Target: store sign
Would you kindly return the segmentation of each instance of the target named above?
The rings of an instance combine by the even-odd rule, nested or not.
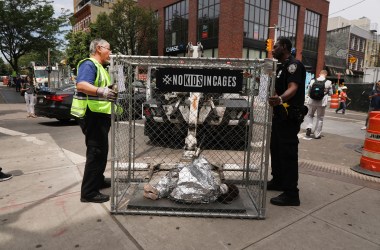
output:
[[[165,51],[167,52],[167,53],[180,51],[179,46],[177,45],[169,47],[166,47]]]
[[[171,47],[166,47],[165,50],[166,53],[179,52],[185,51],[185,45],[180,43],[181,44],[170,46]]]
[[[229,70],[207,69],[192,69],[170,68],[158,68],[156,71],[156,85],[159,90],[173,92],[191,92],[214,93],[238,93],[242,91],[243,79],[243,71],[239,70]]]

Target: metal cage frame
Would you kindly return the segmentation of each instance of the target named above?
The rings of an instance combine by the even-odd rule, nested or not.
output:
[[[112,55],[109,70],[112,82],[122,88],[124,92],[120,94],[117,103],[112,105],[111,146],[111,179],[112,183],[111,204],[111,213],[120,214],[208,217],[242,218],[247,219],[264,219],[266,207],[266,185],[269,162],[269,149],[272,114],[272,110],[266,99],[274,93],[275,74],[278,60],[270,59],[197,58],[183,57],[163,57]],[[141,133],[143,127],[145,132],[147,119],[143,114],[140,120],[134,117],[135,102],[133,82],[136,80],[139,68],[146,69],[147,82],[146,99],[144,103],[152,96],[151,82],[152,78],[150,68],[168,68],[236,70],[244,72],[245,98],[248,103],[247,109],[249,116],[246,126],[247,132],[243,149],[235,150],[219,148],[215,150],[211,148],[202,151],[202,155],[209,159],[212,166],[219,166],[211,171],[219,181],[235,184],[239,189],[238,201],[233,201],[227,204],[217,202],[211,203],[180,203],[164,198],[154,201],[142,197],[143,186],[149,183],[157,184],[166,174],[183,163],[183,149],[176,147],[167,147],[155,144]],[[121,115],[116,109],[124,102],[124,111]],[[212,137],[214,132],[209,132],[205,126],[206,135]],[[172,135],[168,134],[168,141],[172,140]]]

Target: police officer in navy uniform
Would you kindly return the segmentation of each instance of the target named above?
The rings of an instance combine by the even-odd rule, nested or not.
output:
[[[298,183],[298,134],[300,130],[300,126],[303,120],[305,113],[304,98],[305,100],[305,85],[306,71],[304,65],[291,55],[292,44],[289,39],[281,37],[277,41],[274,46],[272,51],[273,57],[279,60],[279,64],[276,73],[275,94],[269,98],[269,103],[273,108],[273,114],[271,140],[270,146],[271,156],[272,180],[267,183],[267,190],[284,191],[279,196],[275,197],[270,200],[271,204],[282,206],[300,206]]]

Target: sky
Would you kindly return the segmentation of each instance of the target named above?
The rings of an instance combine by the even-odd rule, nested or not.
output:
[[[349,20],[359,19],[364,16],[370,19],[372,23],[378,23],[378,33],[380,33],[379,28],[380,30],[380,0],[330,0],[329,17],[341,16]]]
[[[73,0],[53,0],[53,2],[52,4],[54,8],[56,14],[62,13],[61,12],[61,8],[68,9],[72,12],[73,12]]]

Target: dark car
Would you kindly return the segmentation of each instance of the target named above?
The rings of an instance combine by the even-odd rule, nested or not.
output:
[[[146,100],[146,88],[145,86],[142,82],[136,81],[132,83],[132,97],[131,101],[132,107],[131,105],[132,115],[133,113],[132,119],[142,119],[142,105]],[[124,91],[119,93],[118,98],[118,102],[121,106],[123,109],[123,113],[119,119],[122,120],[128,120],[129,118],[129,104],[130,102],[128,101],[131,97],[128,96],[128,91]]]
[[[71,106],[74,93],[75,89],[75,85],[64,85],[63,87],[51,89],[49,88],[42,88],[38,91],[37,96],[37,101],[35,107],[35,115],[42,117],[54,118],[60,121],[64,122],[68,121],[73,118],[70,113]]]

